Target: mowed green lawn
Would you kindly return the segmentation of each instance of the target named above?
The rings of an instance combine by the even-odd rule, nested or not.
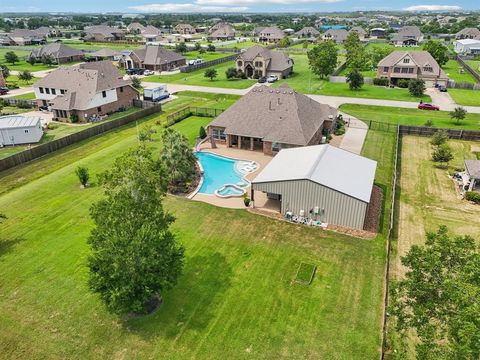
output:
[[[455,60],[449,60],[442,68],[449,78],[454,81],[460,83],[460,82],[471,83],[475,83],[477,82],[475,78],[466,70],[461,66],[459,62]],[[461,74],[460,70],[462,69],[464,70]]]
[[[433,122],[433,127],[440,128],[465,129],[468,130],[480,130],[480,114],[468,113],[465,119],[458,125],[455,121],[450,118],[449,112],[443,111],[429,111],[414,109],[366,105],[346,104],[340,105],[340,110],[368,123],[370,120],[379,122],[406,125],[424,126],[428,119]]]
[[[25,50],[21,50],[4,48],[0,50],[0,65],[6,65],[10,70],[21,71],[31,71],[29,72],[41,71],[51,69],[57,67],[54,65],[49,66],[38,63],[33,65],[29,64],[23,59],[28,56],[30,52]],[[19,61],[14,64],[8,63],[5,60],[5,53],[10,52],[8,51],[12,51],[18,55]]]
[[[308,65],[308,59],[306,55],[296,55],[290,54],[294,61],[294,73],[288,78],[274,83],[272,87],[276,87],[285,82],[287,82],[291,87],[300,92],[310,94],[363,98],[382,99],[388,100],[411,101],[419,101],[419,99],[411,96],[407,89],[391,88],[369,85],[364,85],[361,90],[354,91],[350,90],[347,83],[332,83],[321,79],[316,75],[312,73]],[[422,100],[427,101],[431,100],[429,96],[424,96]]]
[[[210,80],[209,78],[205,78],[204,74],[206,69],[197,70],[190,73],[180,73],[169,75],[158,75],[150,76],[147,78],[149,82],[170,83],[201,86],[242,89],[248,88],[256,82],[255,80],[242,79],[236,80],[230,80],[226,78],[225,71],[231,67],[235,67],[234,62],[233,61],[209,67],[217,70],[217,78]]]
[[[456,103],[460,105],[471,106],[480,106],[480,90],[460,89],[453,88],[449,88],[448,91],[450,95]]]
[[[80,190],[74,171],[79,164],[89,167],[95,184],[95,175],[109,167],[118,155],[137,144],[135,125],[131,125],[63,150],[5,174],[0,180],[0,208],[9,217],[0,230],[0,292],[0,346],[4,358],[121,358],[216,359],[326,358],[347,359],[360,357],[371,359],[379,356],[385,247],[383,234],[372,240],[363,240],[270,219],[241,210],[231,210],[174,197],[167,197],[164,206],[177,217],[173,230],[186,249],[186,261],[183,275],[174,289],[163,294],[163,303],[157,312],[147,317],[123,320],[107,313],[97,297],[88,291],[86,261],[89,252],[86,240],[92,227],[89,217],[89,206],[101,197],[101,189],[95,185],[87,190]],[[376,181],[388,184],[391,173],[391,136],[369,132],[364,153],[380,161]],[[317,265],[315,278],[310,286],[291,283],[301,262]],[[159,130],[150,145],[157,154],[160,147],[160,128],[155,122],[165,120],[164,114],[140,122],[139,127],[149,122]]]
[[[195,141],[199,135],[200,127],[205,127],[214,119],[210,117],[191,116],[174,125],[171,127],[180,132],[186,136],[191,146],[195,146]]]

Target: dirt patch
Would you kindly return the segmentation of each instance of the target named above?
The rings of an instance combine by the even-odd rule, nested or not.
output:
[[[381,188],[375,185],[374,184],[372,191],[371,197],[365,222],[364,229],[369,232],[376,233],[378,232],[378,230],[383,201],[383,192]]]

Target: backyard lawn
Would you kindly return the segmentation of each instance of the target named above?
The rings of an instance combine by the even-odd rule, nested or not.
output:
[[[29,72],[41,71],[50,69],[55,68],[55,65],[49,66],[38,63],[32,65],[26,62],[24,59],[31,52],[24,50],[8,49],[2,48],[4,49],[0,49],[0,65],[6,65],[9,70],[20,71],[31,71]],[[14,64],[8,63],[6,62],[4,57],[6,52],[10,52],[8,51],[12,51],[18,55],[19,61]]]
[[[92,226],[89,216],[89,206],[101,197],[101,189],[94,185],[85,191],[80,189],[73,170],[79,165],[88,166],[95,184],[96,175],[112,164],[113,160],[128,148],[137,144],[135,124],[130,125],[78,144],[13,170],[2,173],[0,180],[0,208],[9,217],[0,230],[0,271],[2,278],[0,304],[0,344],[4,358],[106,358],[119,357],[130,358],[163,357],[171,359],[207,359],[225,357],[232,359],[261,358],[354,358],[361,354],[363,359],[379,357],[385,246],[384,232],[372,240],[363,240],[291,224],[252,214],[243,210],[231,210],[174,197],[165,199],[165,207],[175,215],[174,232],[186,249],[185,270],[176,287],[163,295],[163,303],[156,313],[145,317],[123,320],[107,313],[97,297],[88,291],[86,261],[89,251],[86,242]],[[388,187],[391,176],[392,134],[369,131],[363,153],[379,161],[376,182]],[[317,270],[311,286],[292,283],[301,262],[316,266]],[[156,123],[165,119],[165,113],[140,121],[139,127],[149,122],[158,130],[149,144],[157,154],[160,147],[160,128]],[[191,94],[185,94],[163,108],[169,112],[193,102]],[[190,138],[198,130],[196,121],[190,118],[191,126],[180,123],[176,127]],[[206,98],[201,104],[218,103]]]
[[[449,112],[443,111],[429,111],[413,109],[366,105],[344,104],[340,106],[340,110],[368,123],[369,120],[380,122],[407,125],[424,126],[428,119],[433,122],[433,127],[440,128],[465,129],[468,130],[480,130],[480,114],[472,113],[468,113],[465,119],[458,126],[455,121],[450,118]]]
[[[203,125],[204,129],[213,119],[212,117],[190,116],[171,127],[180,132],[186,136],[191,146],[194,146],[196,140],[199,135],[199,130]]]
[[[193,60],[201,58],[205,61],[209,61],[228,56],[229,55],[228,53],[212,52],[207,52],[203,53],[203,54],[198,51],[190,51],[182,55],[188,60]]]
[[[455,81],[456,82],[474,83],[478,82],[476,80],[467,70],[463,70],[463,73],[460,73],[460,70],[463,69],[463,68],[458,61],[454,60],[449,60],[442,68],[447,75],[450,79]]]
[[[460,89],[453,88],[449,88],[448,91],[451,96],[456,103],[460,105],[471,106],[480,106],[480,90]]]
[[[11,97],[12,99],[21,100],[34,100],[36,97],[34,92],[30,92],[28,93],[22,94]]]
[[[474,71],[480,75],[480,60],[466,60],[466,62]]]

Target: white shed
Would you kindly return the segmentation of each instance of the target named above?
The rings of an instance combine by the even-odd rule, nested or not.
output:
[[[29,117],[18,115],[8,115],[6,116],[0,116],[0,147],[9,145],[28,144],[39,142],[43,135],[43,130],[41,124],[41,117]]]

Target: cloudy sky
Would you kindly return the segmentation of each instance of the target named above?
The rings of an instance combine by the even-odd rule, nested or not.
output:
[[[449,1],[435,0],[431,2],[417,2],[409,0],[365,0],[361,1],[355,0],[179,0],[147,0],[143,1],[135,0],[84,0],[80,1],[62,0],[1,0],[0,12],[7,12],[45,12],[144,12],[148,13],[161,12],[187,13],[192,12],[309,12],[373,10],[458,10],[462,9],[473,10],[480,8],[479,0],[463,0]]]

